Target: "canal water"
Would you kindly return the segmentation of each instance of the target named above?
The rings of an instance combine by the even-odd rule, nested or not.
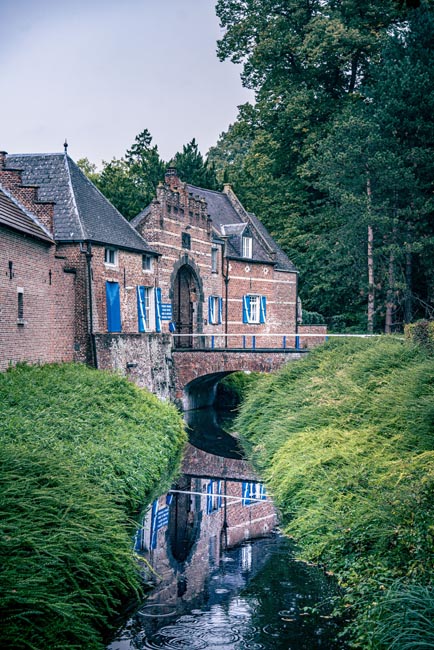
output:
[[[320,569],[296,560],[293,543],[278,533],[277,515],[264,487],[243,458],[235,438],[226,432],[228,421],[211,408],[186,414],[190,438],[183,465],[184,473],[173,490],[154,502],[136,538],[136,549],[142,557],[144,575],[156,585],[108,646],[108,650],[168,649],[173,650],[289,650],[344,649],[343,643],[335,640],[339,624],[332,616],[332,601],[337,586]]]

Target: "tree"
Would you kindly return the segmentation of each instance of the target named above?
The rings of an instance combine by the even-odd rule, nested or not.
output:
[[[381,106],[375,96],[377,73],[385,63],[385,53],[390,39],[399,37],[407,43],[413,15],[404,2],[368,0],[315,0],[305,3],[292,0],[218,0],[217,13],[226,32],[219,43],[219,57],[243,64],[243,83],[256,91],[256,105],[242,107],[237,122],[210,153],[215,161],[227,159],[226,168],[217,172],[233,183],[246,206],[261,218],[300,269],[300,286],[306,308],[323,312],[331,319],[345,306],[345,320],[355,325],[365,323],[368,295],[370,307],[369,323],[372,328],[374,312],[379,327],[385,319],[390,329],[400,307],[401,290],[398,278],[401,261],[402,229],[397,223],[411,204],[409,190],[417,177],[401,156],[396,136],[382,131],[380,116],[374,112]],[[230,152],[235,135],[242,142],[241,133],[248,134],[249,142],[246,154],[231,161]],[[351,129],[358,130],[357,119],[364,123],[365,139],[352,141]],[[340,174],[346,174],[345,164],[356,174],[339,191]],[[340,167],[331,154],[333,150],[343,156]],[[339,151],[341,137],[348,145],[346,151]]]
[[[177,152],[174,157],[173,164],[176,167],[179,177],[184,181],[200,187],[211,189],[217,189],[218,185],[215,170],[213,164],[209,160],[205,160],[199,150],[194,137],[188,144],[183,146],[182,152]]]
[[[152,138],[150,132],[146,129],[137,135],[133,144],[126,152],[125,157],[119,159],[114,158],[109,162],[103,161],[103,168],[100,174],[95,178],[89,176],[94,166],[83,164],[82,169],[95,183],[100,190],[127,219],[131,219],[147,206],[154,198],[158,182],[164,178],[165,163],[160,159],[157,146],[151,146]]]

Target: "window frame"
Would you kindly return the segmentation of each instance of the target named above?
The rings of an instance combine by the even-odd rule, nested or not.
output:
[[[249,235],[243,235],[242,238],[242,257],[248,259],[252,259],[253,257],[253,238]]]
[[[211,252],[211,272],[214,273],[218,273],[218,248],[216,247],[212,247]]]
[[[258,294],[251,294],[253,293],[244,295],[242,299],[243,303],[243,323],[256,325],[259,324],[264,324],[267,322],[266,311],[266,296]]]
[[[214,325],[220,325],[222,322],[222,297],[215,295],[210,295],[208,301],[208,320],[209,324]]]
[[[24,315],[24,289],[21,287],[17,287],[17,325],[21,325],[21,326],[25,324]]]
[[[138,329],[139,333],[143,333],[156,331],[155,304],[155,296],[154,287],[147,285],[137,285],[137,294],[138,306],[137,304],[138,312]],[[140,289],[144,289],[143,302],[144,300],[143,313],[143,321],[144,319],[143,329],[141,329],[141,318],[140,303],[141,299],[140,294]]]
[[[142,254],[142,271],[146,273],[149,273],[153,271],[153,256],[148,254]]]
[[[118,249],[117,248],[108,246],[104,248],[104,262],[105,266],[112,268],[117,268],[119,265],[119,258]],[[108,259],[111,253],[113,253],[113,262],[112,262]]]

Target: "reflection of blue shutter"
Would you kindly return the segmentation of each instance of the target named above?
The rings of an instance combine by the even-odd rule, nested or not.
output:
[[[207,487],[207,498],[206,513],[209,514],[212,512],[212,482],[211,480]]]
[[[218,324],[221,324],[222,322],[222,311],[223,299],[220,297],[218,300]]]
[[[265,323],[266,321],[266,297],[261,295],[260,300],[260,323]]]
[[[218,482],[218,487],[217,492],[218,496],[217,505],[218,508],[221,508],[222,504],[222,482],[220,479]]]
[[[260,487],[260,496],[261,500],[266,500],[267,498],[266,493],[266,489],[264,484],[261,484]]]
[[[243,482],[242,485],[242,505],[246,506],[250,504],[250,483],[248,482]]]
[[[146,332],[145,304],[145,287],[141,286],[137,286],[136,291],[137,289],[137,298],[138,320],[138,332]]]
[[[106,281],[106,298],[107,320],[107,330],[110,332],[121,332],[121,327],[120,298],[119,285],[117,282],[110,282]]]
[[[208,299],[208,321],[211,325],[214,321],[213,316],[213,301],[212,296],[209,296]]]
[[[158,504],[158,500],[154,500],[152,507],[151,525],[150,538],[150,549],[152,550],[157,547],[157,530],[158,532],[157,526]]]
[[[243,310],[242,314],[243,318],[243,323],[249,323],[250,321],[250,296],[245,295],[247,296],[243,296]]]
[[[161,314],[161,289],[160,287],[156,287],[154,291],[155,303],[155,308],[156,328],[156,332],[160,332],[162,331],[162,327],[161,322],[162,321]]]

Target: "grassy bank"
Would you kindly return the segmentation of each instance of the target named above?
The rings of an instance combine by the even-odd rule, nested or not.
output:
[[[303,361],[289,364],[275,375],[262,378],[244,404],[237,425],[249,456],[265,478],[280,510],[285,531],[295,537],[305,558],[324,564],[335,574],[345,589],[339,608],[352,614],[349,632],[352,644],[358,648],[392,648],[401,650],[434,647],[434,398],[434,359],[430,351],[412,343],[387,338],[373,341],[355,340],[329,343],[313,352]]]
[[[185,436],[181,419],[175,409],[120,377],[76,365],[65,364],[39,367],[20,367],[0,375],[0,585],[0,613],[2,620],[2,646],[12,648],[103,649],[102,634],[123,598],[139,589],[139,578],[132,551],[134,524],[141,511],[170,480],[178,468]]]

